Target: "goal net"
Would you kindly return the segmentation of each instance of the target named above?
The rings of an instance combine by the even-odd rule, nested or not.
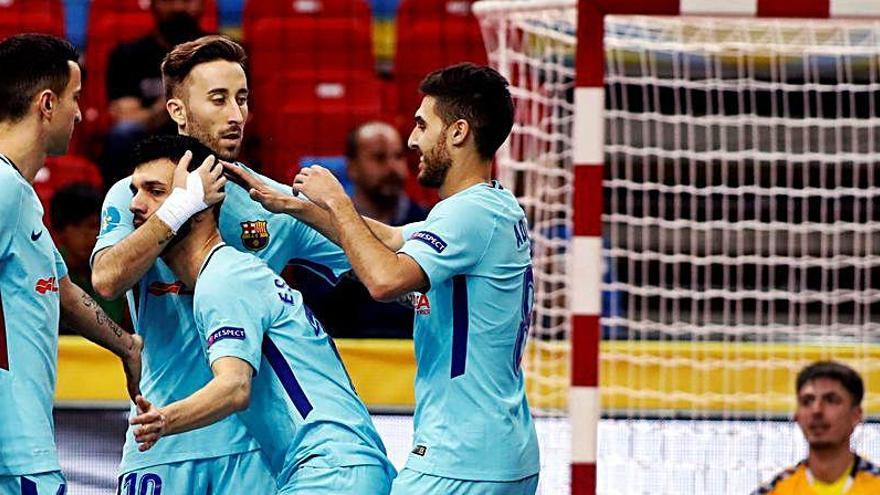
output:
[[[603,420],[599,428],[598,489],[600,493],[746,493],[807,453],[800,433],[788,420],[794,410],[794,376],[804,365],[823,358],[847,362],[863,375],[868,391],[864,405],[868,418],[880,415],[880,200],[880,89],[880,22],[865,20],[790,20],[749,18],[605,16],[605,154],[603,228],[603,284],[600,384]],[[511,137],[497,159],[500,178],[518,195],[531,221],[537,298],[526,368],[531,402],[537,413],[564,413],[568,372],[568,303],[564,261],[571,233],[572,157],[573,123],[574,49],[579,38],[573,3],[545,2],[543,8],[510,2],[481,15],[490,61],[511,79],[518,117]],[[880,431],[870,423],[857,430],[853,448],[871,458],[880,460]]]
[[[575,82],[574,70],[576,10],[572,2],[567,2],[568,8],[527,8],[511,11],[491,11],[482,15],[481,22],[489,60],[511,83],[510,90],[516,108],[515,121],[510,138],[496,155],[498,179],[517,196],[526,213],[530,223],[535,279],[535,302],[529,343],[523,362],[533,409],[545,414],[560,414],[565,411],[568,388],[568,324],[566,284],[566,252],[571,226],[573,93]]]

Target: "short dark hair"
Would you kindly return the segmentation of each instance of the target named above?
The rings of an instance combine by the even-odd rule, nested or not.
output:
[[[0,122],[17,122],[25,116],[32,100],[41,91],[48,89],[59,95],[63,93],[70,80],[69,61],[78,62],[79,55],[74,47],[67,41],[50,35],[29,33],[12,36],[0,42],[0,115]]]
[[[218,35],[209,35],[197,39],[193,41],[182,43],[174,47],[165,57],[162,63],[161,68],[166,98],[174,96],[177,89],[196,66],[201,64],[219,60],[224,60],[237,63],[245,70],[247,55],[242,46],[226,37]]]
[[[435,109],[446,126],[459,119],[467,120],[473,130],[477,151],[483,159],[491,159],[507,137],[513,125],[514,111],[513,101],[508,88],[508,81],[492,68],[468,63],[462,63],[437,70],[427,75],[420,85],[419,90],[425,95],[436,99]]]
[[[103,197],[100,190],[89,184],[79,182],[67,185],[57,190],[52,197],[49,206],[49,215],[52,226],[56,231],[60,231],[69,226],[78,224],[92,216],[100,214]]]
[[[824,378],[830,379],[838,382],[851,394],[854,406],[860,405],[864,396],[864,384],[860,375],[853,369],[841,363],[833,361],[820,361],[812,364],[801,370],[797,376],[796,383],[796,393],[800,393],[801,389],[809,382],[817,379]]]
[[[204,160],[215,153],[209,148],[193,137],[181,135],[157,135],[143,140],[136,144],[131,154],[130,163],[132,171],[143,164],[162,159],[167,159],[175,163],[179,161],[187,151],[192,152],[193,156],[187,170],[192,171],[199,167]]]

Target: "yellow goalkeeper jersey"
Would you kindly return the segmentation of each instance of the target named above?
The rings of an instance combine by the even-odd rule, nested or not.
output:
[[[805,460],[798,464],[785,470],[768,483],[755,490],[752,495],[875,495],[880,494],[880,468],[856,455],[853,467],[847,476],[836,482],[828,484],[812,481],[807,469]]]

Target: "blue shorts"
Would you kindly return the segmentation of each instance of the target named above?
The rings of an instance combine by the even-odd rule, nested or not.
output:
[[[243,453],[213,458],[179,462],[153,466],[127,472],[119,477],[117,495],[174,495],[178,494],[197,495],[241,495],[243,486],[248,488],[247,492],[254,495],[271,494],[276,493],[276,486],[274,478],[262,459],[259,450]]]
[[[538,474],[520,480],[505,482],[466,480],[461,480],[436,476],[418,472],[404,468],[393,482],[391,495],[535,495],[538,484]]]
[[[376,465],[365,465],[325,468],[305,465],[298,468],[277,494],[282,495],[388,495],[391,488],[391,477],[384,467]]]
[[[53,471],[51,472],[21,476],[0,476],[0,495],[66,495],[66,480],[60,471]]]

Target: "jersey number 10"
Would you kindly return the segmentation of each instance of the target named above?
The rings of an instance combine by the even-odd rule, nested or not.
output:
[[[118,493],[125,495],[161,495],[162,491],[162,480],[157,474],[151,473],[145,473],[138,481],[138,473],[134,472],[126,475],[120,481],[120,488]]]

